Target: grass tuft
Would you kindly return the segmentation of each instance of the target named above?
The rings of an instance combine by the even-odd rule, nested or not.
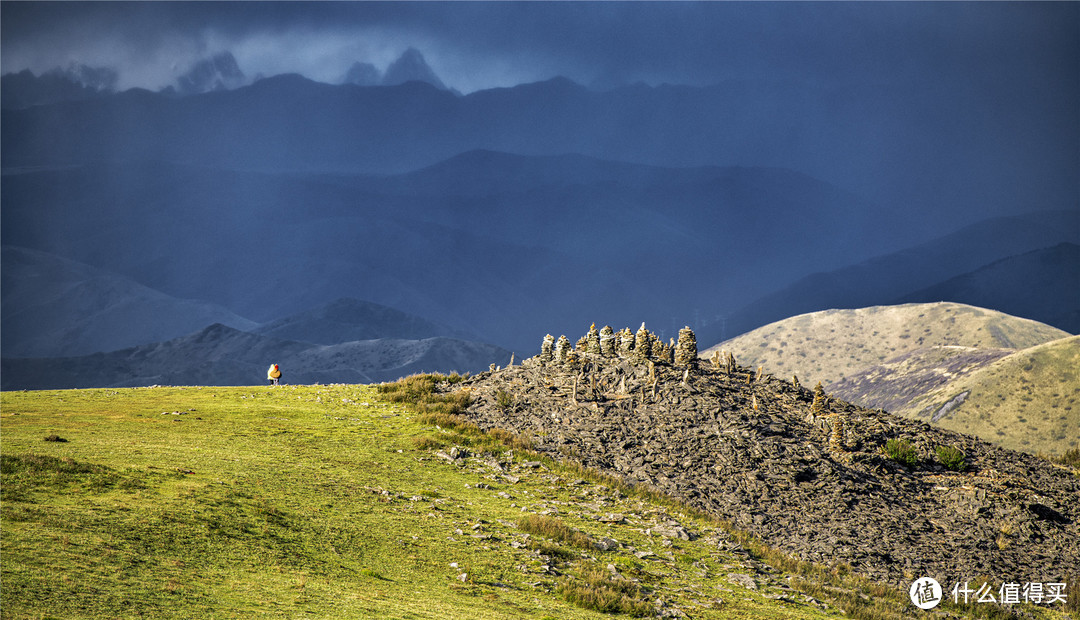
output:
[[[403,378],[391,383],[384,383],[377,386],[379,393],[390,402],[411,404],[421,413],[452,416],[462,413],[472,402],[471,396],[465,389],[444,394],[436,392],[440,384],[452,385],[461,382],[460,375],[420,374]]]
[[[0,473],[7,475],[40,476],[49,474],[67,476],[83,474],[100,474],[110,472],[109,468],[102,466],[77,462],[70,458],[61,458],[44,455],[30,454],[21,455],[3,454],[0,458]]]
[[[601,569],[584,569],[579,580],[568,576],[560,582],[557,591],[565,600],[580,607],[605,613],[625,614],[634,617],[654,616],[656,612],[655,605],[643,599],[640,588],[631,581],[615,577]]]
[[[917,462],[918,458],[915,449],[909,441],[901,439],[889,439],[883,447],[883,451],[886,456],[895,461],[910,467],[914,466]]]
[[[444,440],[427,435],[413,437],[411,440],[416,448],[422,450],[434,450],[447,446],[448,442]]]
[[[1080,449],[1070,449],[1060,456],[1053,459],[1058,463],[1080,469]]]
[[[510,431],[499,428],[494,428],[487,431],[487,435],[494,440],[509,448],[528,451],[533,449],[533,443],[530,436],[526,434],[516,434]]]
[[[586,534],[570,527],[564,523],[561,519],[544,515],[528,515],[518,520],[518,528],[531,534],[544,536],[553,540],[581,549],[592,549],[592,544],[590,537]]]

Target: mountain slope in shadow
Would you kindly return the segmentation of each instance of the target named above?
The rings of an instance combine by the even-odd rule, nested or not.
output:
[[[431,338],[419,340],[381,339],[351,342],[330,346],[276,339],[215,324],[192,334],[169,341],[80,357],[30,359],[6,358],[2,360],[1,389],[55,389],[93,387],[125,387],[155,385],[254,385],[265,383],[267,366],[279,363],[285,383],[367,383],[391,380],[421,371],[474,372],[487,369],[490,364],[504,365],[510,361],[511,353],[496,346],[444,338]]]

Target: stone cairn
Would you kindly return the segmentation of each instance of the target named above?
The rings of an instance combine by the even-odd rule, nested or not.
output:
[[[585,336],[586,342],[585,353],[601,354],[601,337],[599,332],[596,327],[594,322]]]
[[[650,359],[654,360],[658,362],[671,363],[670,361],[673,357],[673,352],[668,344],[667,344],[657,338],[651,341],[652,347]]]
[[[634,347],[634,335],[630,328],[626,327],[618,333],[618,355],[621,357],[629,357]]]
[[[644,322],[635,333],[628,327],[616,332],[609,324],[598,330],[594,322],[586,333],[571,346],[571,341],[563,334],[556,340],[549,334],[543,339],[539,356],[535,359],[542,365],[573,365],[592,359],[625,359],[638,363],[658,363],[683,367],[689,367],[697,363],[698,353],[696,337],[689,325],[680,330],[677,341],[672,338],[667,344],[646,328]],[[720,367],[720,359],[713,359],[713,365]],[[735,361],[731,359],[727,362],[733,367]]]
[[[811,415],[818,416],[823,415],[825,411],[826,397],[823,387],[820,380],[814,388],[813,399],[810,411]]]
[[[554,356],[554,361],[559,364],[566,364],[571,358],[570,353],[573,351],[569,341],[565,335],[561,335],[555,345]]]
[[[652,339],[653,335],[646,329],[644,321],[635,334],[633,353],[634,357],[640,361],[645,361],[652,357]]]
[[[617,345],[616,345],[617,337],[613,330],[610,326],[605,326],[599,331],[600,341],[600,353],[602,357],[612,358],[616,356]]]
[[[675,347],[674,356],[674,364],[682,366],[687,365],[698,358],[698,353],[696,337],[688,325],[679,331],[678,341]]]
[[[552,363],[554,356],[554,345],[555,341],[553,336],[551,334],[547,334],[542,342],[540,355],[538,356],[541,363],[546,365]]]

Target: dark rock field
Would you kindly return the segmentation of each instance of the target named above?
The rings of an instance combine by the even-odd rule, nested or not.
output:
[[[1080,571],[1080,482],[1077,472],[1031,455],[999,448],[975,438],[826,397],[815,404],[814,392],[791,378],[780,379],[716,354],[711,360],[697,358],[692,332],[680,334],[680,344],[664,345],[640,329],[633,345],[605,327],[598,347],[593,328],[574,350],[550,349],[517,365],[478,374],[452,389],[470,389],[474,401],[465,415],[483,429],[502,428],[531,438],[535,450],[560,458],[570,458],[636,485],[648,485],[748,530],[768,544],[804,560],[828,564],[841,563],[868,577],[905,586],[917,577],[930,576],[945,584],[982,578],[997,582],[1062,581]],[[908,441],[917,459],[911,467],[889,457],[883,448],[889,439]],[[938,446],[956,447],[966,455],[964,471],[947,470],[937,455]]]

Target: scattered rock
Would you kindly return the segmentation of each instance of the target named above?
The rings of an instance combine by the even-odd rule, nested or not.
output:
[[[757,590],[758,587],[756,582],[753,577],[747,574],[739,573],[731,573],[727,575],[727,580],[731,583],[752,590]]]
[[[652,534],[662,536],[671,539],[677,539],[689,541],[693,540],[697,537],[692,535],[680,525],[676,524],[662,524],[654,526],[649,530]]]
[[[618,541],[610,538],[603,538],[593,543],[594,548],[600,551],[605,552],[619,549],[621,545]]]

